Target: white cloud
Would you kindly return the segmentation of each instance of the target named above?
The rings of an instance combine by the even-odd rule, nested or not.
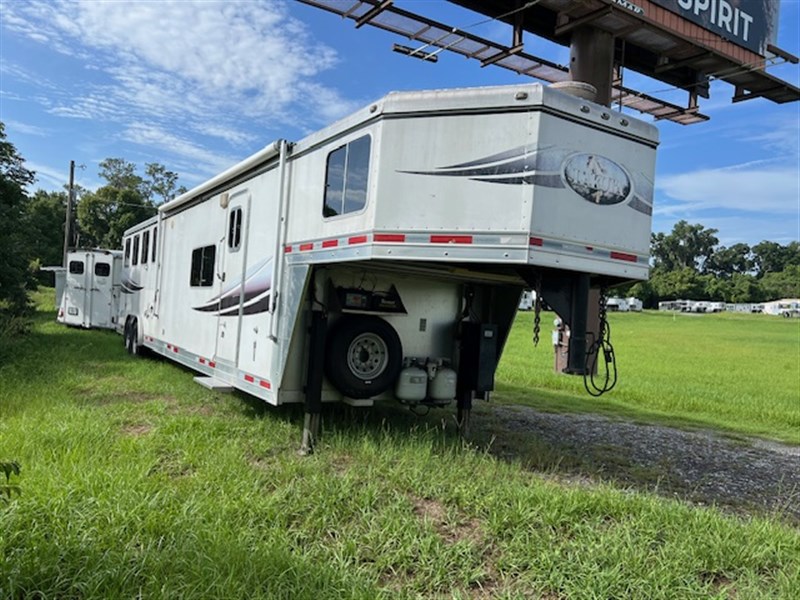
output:
[[[153,148],[163,154],[175,155],[194,162],[186,164],[204,171],[214,173],[223,171],[238,160],[227,156],[221,156],[202,147],[187,139],[174,134],[161,128],[143,123],[134,123],[125,130],[122,135],[125,140]]]
[[[36,186],[59,191],[63,190],[63,186],[68,182],[68,175],[67,171],[62,171],[42,164],[26,161],[25,166],[36,173],[36,183],[43,185]]]
[[[713,208],[775,214],[797,214],[800,209],[800,174],[796,166],[771,166],[765,161],[758,162],[717,169],[703,169],[676,175],[664,175],[657,180],[657,190],[679,203],[655,207],[658,214],[675,214],[689,209],[698,210]]]
[[[71,90],[50,88],[39,100],[52,115],[118,124],[127,141],[165,148],[165,139],[177,144],[170,150],[194,161],[203,148],[188,140],[196,132],[250,150],[250,146],[281,123],[290,123],[300,129],[325,124],[354,108],[353,103],[319,80],[319,75],[337,64],[336,51],[314,39],[305,24],[292,17],[284,0],[260,0],[249,2],[205,1],[114,2],[33,0],[23,3],[4,3],[3,27],[83,61],[84,73]],[[4,65],[15,76],[33,84],[25,70]],[[199,160],[208,167],[221,161],[209,155]],[[147,131],[172,132],[171,137],[146,135]]]
[[[9,130],[18,133],[40,137],[44,137],[48,135],[49,131],[44,128],[12,120],[6,120],[5,124]]]

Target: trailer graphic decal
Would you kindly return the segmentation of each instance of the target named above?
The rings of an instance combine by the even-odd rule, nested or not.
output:
[[[628,206],[647,215],[652,215],[652,182],[640,174],[629,174],[623,167],[610,159],[599,155],[554,147],[532,148],[524,146],[463,163],[437,168],[433,171],[400,170],[399,173],[434,176],[466,177],[472,180],[488,183],[512,185],[532,184],[552,188],[569,188],[586,200],[596,205],[615,205],[630,199]]]
[[[140,291],[144,288],[142,286],[134,282],[128,277],[123,276],[120,282],[121,292],[125,294],[132,294],[136,292]]]
[[[193,307],[195,311],[214,313],[218,316],[238,316],[241,307],[243,315],[249,315],[267,311],[269,306],[272,272],[272,257],[261,261],[246,271],[244,278],[244,282],[240,281],[231,284],[218,295],[212,298],[201,306]]]

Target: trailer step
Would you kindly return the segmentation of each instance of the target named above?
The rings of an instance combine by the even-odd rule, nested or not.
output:
[[[215,391],[226,392],[230,392],[234,389],[232,386],[226,383],[212,377],[202,376],[198,376],[193,378],[194,381],[205,388]]]

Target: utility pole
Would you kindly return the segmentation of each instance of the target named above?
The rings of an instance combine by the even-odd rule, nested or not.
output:
[[[70,247],[71,235],[72,210],[74,194],[74,176],[75,164],[74,160],[70,160],[70,166],[68,196],[66,211],[66,219],[64,233],[63,267],[67,268],[67,255]]]

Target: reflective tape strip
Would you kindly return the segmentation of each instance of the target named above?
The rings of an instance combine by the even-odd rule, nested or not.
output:
[[[374,234],[373,239],[376,242],[385,242],[404,243],[406,240],[406,234]]]
[[[441,244],[473,244],[473,236],[469,235],[430,235],[430,243]]]
[[[336,247],[339,245],[339,241],[336,239],[332,239],[330,240],[326,240],[322,242],[322,248],[329,248]]]
[[[637,257],[638,256],[634,255],[615,251],[611,251],[609,255],[612,259],[620,260],[630,262],[637,262]]]
[[[348,238],[348,245],[362,244],[367,242],[368,240],[368,236],[366,235],[361,235],[359,236],[353,236]]]

